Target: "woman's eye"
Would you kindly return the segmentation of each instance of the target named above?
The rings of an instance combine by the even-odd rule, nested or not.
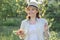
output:
[[[27,9],[28,12],[30,9]]]
[[[36,9],[31,9],[34,10]]]

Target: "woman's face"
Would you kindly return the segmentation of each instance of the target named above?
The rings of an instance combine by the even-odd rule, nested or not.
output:
[[[33,17],[35,17],[38,12],[38,9],[36,7],[30,6],[28,7],[27,8],[26,12],[28,16]]]

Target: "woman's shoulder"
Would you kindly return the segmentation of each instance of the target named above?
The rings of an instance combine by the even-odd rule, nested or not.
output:
[[[46,21],[48,20],[44,18],[39,18],[39,20]]]
[[[26,19],[22,20],[22,23],[24,23],[28,21],[29,20]]]
[[[39,18],[39,21],[41,21],[45,23],[48,23],[47,19],[43,18]]]

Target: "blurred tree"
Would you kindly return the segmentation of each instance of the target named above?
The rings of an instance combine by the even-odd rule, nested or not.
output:
[[[60,7],[59,9],[60,5],[60,1],[56,0],[50,0],[48,4],[47,10],[45,16],[48,18],[50,26],[50,30],[59,31],[60,29],[60,20],[59,22],[60,18]]]
[[[17,16],[21,14],[19,13],[24,11],[24,7],[25,5],[24,0],[20,1],[22,0],[2,0],[0,4],[0,10],[1,8],[0,13],[0,20],[1,18],[5,20],[6,20],[7,17],[17,17]]]

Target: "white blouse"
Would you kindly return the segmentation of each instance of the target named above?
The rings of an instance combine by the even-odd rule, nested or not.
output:
[[[38,40],[37,30],[36,25],[37,24],[30,24],[28,33],[29,35],[28,40]]]
[[[39,19],[37,19],[36,24],[31,25],[33,24],[29,24],[29,21],[27,19],[22,21],[20,29],[23,29],[24,30],[26,35],[24,39],[25,40],[45,40],[44,37],[44,33],[43,35],[44,30],[44,26],[46,22],[48,26],[48,23],[46,19],[42,18]]]

